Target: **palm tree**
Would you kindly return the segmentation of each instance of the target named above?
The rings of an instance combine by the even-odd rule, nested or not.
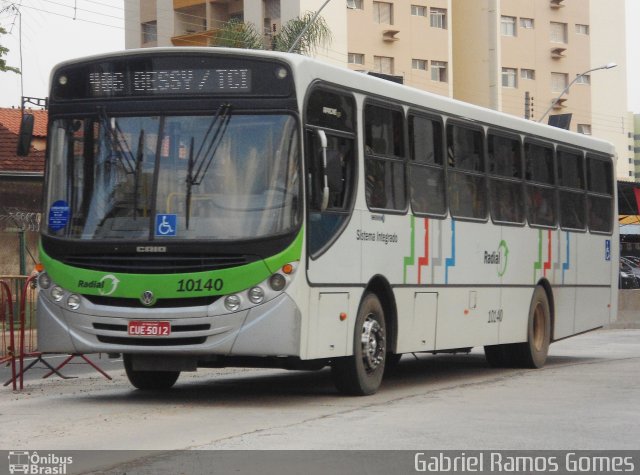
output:
[[[319,45],[324,46],[331,42],[332,35],[329,27],[326,21],[323,17],[319,16],[314,20],[315,13],[311,12],[307,12],[300,18],[296,18],[288,21],[274,37],[274,50],[281,51],[289,51],[296,40],[305,29],[308,28],[302,38],[301,37],[293,52],[300,54],[307,55],[313,53]]]
[[[216,31],[210,42],[211,46],[227,47],[234,48],[263,49],[263,41],[261,36],[253,24],[247,24],[237,19],[233,19]]]
[[[329,27],[325,19],[319,16],[313,22],[314,12],[307,12],[303,17],[290,20],[280,28],[280,32],[275,34],[270,45],[272,50],[281,51],[288,51],[308,25],[307,30],[296,46],[293,52],[306,55],[314,52],[318,46],[330,43],[332,35]],[[238,20],[230,20],[211,37],[210,45],[235,48],[260,49],[265,49],[263,38],[254,26]]]

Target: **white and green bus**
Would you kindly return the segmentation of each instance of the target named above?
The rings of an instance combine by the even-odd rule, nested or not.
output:
[[[44,214],[40,254],[45,270],[39,277],[38,332],[40,352],[123,354],[129,381],[139,389],[169,388],[182,372],[204,367],[245,366],[312,370],[330,366],[337,388],[344,393],[368,395],[378,390],[385,372],[405,353],[439,353],[483,346],[489,365],[539,367],[546,361],[549,343],[608,324],[616,314],[618,236],[615,225],[614,149],[611,144],[329,65],[299,55],[214,48],[174,48],[129,51],[63,63],[52,71]]]

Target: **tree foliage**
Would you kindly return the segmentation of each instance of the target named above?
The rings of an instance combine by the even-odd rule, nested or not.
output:
[[[278,51],[288,51],[302,32],[308,25],[308,29],[296,46],[293,52],[300,54],[307,55],[312,53],[321,45],[327,45],[331,40],[332,36],[331,31],[326,21],[322,16],[319,16],[312,22],[315,12],[306,12],[303,17],[293,19],[284,24],[274,38],[274,49]]]
[[[295,48],[294,52],[305,55],[313,53],[318,46],[330,43],[332,37],[330,29],[325,19],[319,16],[312,22],[315,13],[307,12],[303,17],[290,20],[281,27],[280,31],[273,36],[271,44],[267,46],[276,51],[288,51],[305,28],[309,27]],[[248,24],[238,20],[231,20],[215,32],[210,41],[211,46],[254,49],[266,49],[263,37],[253,24]]]
[[[9,49],[0,45],[0,72],[8,72],[6,71],[14,72],[20,74],[20,69],[6,65],[6,61],[3,57],[8,53]],[[7,33],[4,28],[0,27],[0,36],[1,36]]]
[[[224,26],[216,31],[210,42],[211,46],[227,47],[234,48],[263,49],[263,41],[261,36],[252,23],[248,24],[236,19],[234,19],[224,24]]]

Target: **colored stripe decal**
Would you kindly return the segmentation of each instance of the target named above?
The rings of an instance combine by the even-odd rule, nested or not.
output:
[[[449,267],[454,267],[456,264],[456,257],[455,234],[455,220],[451,218],[451,232],[452,230],[451,239],[451,250],[452,254],[450,258],[446,258],[445,263],[445,284],[448,284],[448,275]]]
[[[570,269],[570,236],[569,232],[566,232],[566,260],[562,265],[562,282],[564,285],[565,281],[565,272]]]
[[[546,278],[547,270],[551,269],[552,253],[552,244],[551,242],[552,234],[551,230],[548,230],[548,258],[544,265],[544,268],[543,273]]]
[[[424,252],[423,256],[418,259],[418,284],[422,284],[422,279],[421,272],[423,266],[429,266],[429,221],[426,217],[424,220],[425,235],[424,240]]]
[[[415,262],[415,249],[414,251],[415,243],[415,217],[412,215],[410,218],[410,225],[411,229],[410,238],[410,255],[404,258],[403,284],[407,284],[407,266],[414,266]]]
[[[542,269],[542,230],[539,230],[538,245],[538,261],[534,263],[534,273],[533,280],[534,284],[536,283],[537,271]]]

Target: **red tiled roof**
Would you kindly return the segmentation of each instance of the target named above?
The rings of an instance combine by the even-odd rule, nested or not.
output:
[[[22,113],[20,108],[0,108],[0,124],[16,135],[19,134]],[[47,137],[47,120],[48,114],[46,110],[37,110],[27,109],[24,111],[34,115],[35,119],[33,134],[36,137]]]
[[[25,157],[18,157],[16,154],[18,138],[17,133],[14,133],[4,126],[0,124],[0,173],[34,173],[43,174],[44,170],[44,165],[45,151],[38,151],[31,147],[29,156]]]

